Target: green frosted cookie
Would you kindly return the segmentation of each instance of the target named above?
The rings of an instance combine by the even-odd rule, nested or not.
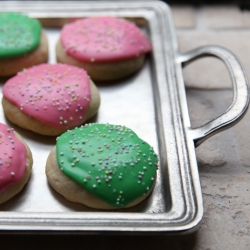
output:
[[[22,14],[17,13],[5,12],[0,12],[0,59],[7,58],[11,58],[21,56],[30,52],[37,48],[40,42],[41,27],[40,23],[36,20],[28,17]]]
[[[57,138],[56,147],[56,160],[61,172],[97,198],[103,201],[113,207],[120,208],[131,204],[138,199],[141,201],[140,197],[146,196],[151,192],[155,182],[158,159],[157,155],[149,144],[142,140],[130,129],[124,126],[105,124],[89,124],[66,132]],[[79,202],[72,198],[68,197],[62,193],[67,199]],[[54,186],[50,177],[49,182]]]

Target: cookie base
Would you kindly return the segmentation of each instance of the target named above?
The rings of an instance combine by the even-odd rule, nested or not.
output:
[[[60,38],[56,45],[56,50],[57,62],[76,66],[85,69],[90,77],[94,80],[99,81],[107,81],[119,79],[123,78],[132,74],[139,70],[143,66],[145,59],[145,54],[138,57],[119,61],[101,63],[93,62],[86,62],[80,61],[74,58],[66,53],[60,40]]]

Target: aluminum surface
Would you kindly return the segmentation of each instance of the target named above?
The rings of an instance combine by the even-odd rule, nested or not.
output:
[[[179,55],[173,21],[170,10],[166,4],[157,1],[151,2],[64,2],[62,6],[61,2],[0,2],[1,11],[14,11],[23,12],[32,17],[39,18],[46,26],[45,30],[49,38],[50,52],[49,63],[55,63],[55,44],[58,38],[60,30],[58,26],[72,18],[101,15],[111,15],[132,18],[141,24],[143,31],[147,34],[153,45],[153,53],[149,55],[143,68],[133,76],[120,81],[105,84],[97,83],[101,96],[101,106],[97,115],[90,122],[112,123],[126,125],[135,131],[139,136],[152,145],[159,155],[160,161],[156,185],[152,194],[148,199],[137,206],[126,210],[103,212],[68,202],[51,188],[47,182],[45,174],[45,163],[49,152],[55,143],[55,137],[45,137],[21,129],[8,122],[0,109],[0,122],[6,123],[15,128],[24,138],[32,150],[34,162],[31,178],[23,191],[18,195],[4,204],[0,205],[0,230],[61,230],[79,231],[87,233],[92,231],[139,232],[185,232],[196,227],[202,218],[203,212],[202,198],[195,154],[195,146],[194,141],[205,139],[208,130],[203,128],[191,129],[190,124],[181,69],[183,62],[196,57],[197,53],[192,53],[184,55]],[[246,80],[242,69],[235,58],[236,63],[228,68],[232,70],[232,80],[236,69],[239,74],[233,83],[237,86],[241,83],[239,88],[235,87],[235,95],[234,102],[229,111],[233,108],[234,112],[229,120],[225,116],[209,125],[214,131],[239,119],[244,113],[248,104],[248,94]],[[230,57],[231,53],[219,48],[213,47],[214,51],[221,52],[217,56],[221,57],[226,54],[226,58]],[[225,60],[231,66],[231,59]],[[52,27],[48,28],[52,24],[47,21],[53,21]],[[242,100],[239,105],[238,99]]]

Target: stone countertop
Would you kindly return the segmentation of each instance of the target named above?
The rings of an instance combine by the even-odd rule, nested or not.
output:
[[[246,116],[235,126],[210,138],[196,149],[204,204],[204,216],[199,228],[193,235],[177,238],[184,242],[182,246],[176,241],[176,249],[214,250],[225,249],[250,249],[250,142],[250,115],[248,110]],[[235,54],[242,63],[248,76],[250,69],[250,11],[241,11],[238,6],[230,5],[222,5],[193,7],[189,6],[171,6],[176,26],[179,45],[179,51],[184,52],[205,45],[219,45],[225,47]],[[187,90],[188,103],[191,121],[194,127],[202,124],[218,116],[227,109],[232,101],[231,83],[228,71],[221,61],[215,58],[203,58],[184,68],[184,79]],[[188,248],[188,242],[192,244]]]
[[[72,249],[79,249],[79,245],[86,249],[120,249],[195,250],[218,250],[231,249],[246,250],[250,249],[250,145],[250,115],[248,111],[246,116],[235,126],[210,138],[196,149],[204,204],[204,216],[197,231],[187,235],[157,236],[156,235],[148,236],[132,236],[104,235],[100,236],[68,235],[60,236],[51,234],[46,237],[42,234],[36,235],[16,235],[13,241],[13,235],[0,235],[1,249],[19,249],[20,245],[24,249]],[[230,5],[202,6],[196,7],[185,5],[178,6],[172,5],[172,11],[176,27],[180,51],[184,52],[208,44],[220,45],[230,50],[238,57],[244,66],[247,74],[249,74],[250,68],[250,11],[241,12],[238,6]],[[192,125],[197,126],[216,117],[228,108],[232,100],[231,82],[226,67],[216,58],[206,58],[195,62],[184,68],[184,78],[187,89],[187,96]]]

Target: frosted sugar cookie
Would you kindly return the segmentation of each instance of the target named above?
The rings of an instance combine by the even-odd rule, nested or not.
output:
[[[14,129],[10,128],[4,124],[0,123],[0,205],[14,196],[21,191],[28,180],[31,172],[33,162],[32,158],[32,154],[27,144],[23,140],[20,135],[15,132]]]
[[[9,120],[21,127],[44,135],[58,135],[69,129],[73,128],[82,124],[96,113],[100,104],[100,99],[99,92],[84,70],[76,67],[63,64],[42,64],[30,68],[19,73],[6,82],[3,87],[3,97],[2,101],[4,113]]]
[[[146,198],[152,191],[155,183],[158,160],[157,156],[152,148],[149,144],[142,140],[130,129],[124,126],[104,124],[89,124],[66,132],[58,137],[56,145],[49,154],[46,165],[46,174],[49,182],[54,189],[68,200],[74,202],[83,204],[93,208],[104,209],[115,209],[134,206]]]
[[[43,31],[41,26],[39,22],[35,19],[30,18],[22,14],[17,13],[5,12],[0,12],[0,76],[9,76],[13,75],[22,70],[29,67],[46,62],[48,57],[48,44],[45,32]]]
[[[98,80],[103,81],[119,79],[129,75],[135,72],[141,68],[145,59],[145,54],[151,51],[151,45],[147,38],[139,28],[133,23],[122,18],[110,17],[94,17],[78,20],[68,24],[63,27],[61,34],[56,46],[56,53],[58,62],[69,64],[84,68],[86,70],[93,80]]]

